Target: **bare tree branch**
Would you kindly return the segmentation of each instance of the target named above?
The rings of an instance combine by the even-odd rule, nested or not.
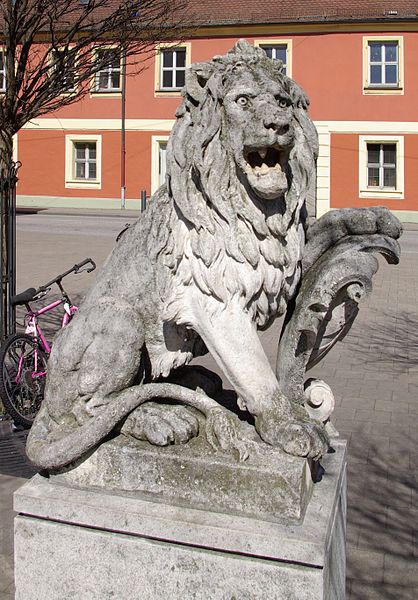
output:
[[[96,52],[96,48],[113,47],[119,56],[125,55],[131,73],[137,73],[145,67],[146,61],[155,53],[155,45],[160,42],[180,42],[188,33],[181,24],[185,22],[187,0],[92,0],[82,4],[79,0],[2,0],[0,8],[0,44],[4,54],[6,82],[6,90],[0,97],[0,163],[10,158],[11,137],[27,122],[45,114],[76,102],[90,91],[93,78],[107,66],[109,58],[105,53]],[[6,138],[10,138],[7,144],[1,143]]]

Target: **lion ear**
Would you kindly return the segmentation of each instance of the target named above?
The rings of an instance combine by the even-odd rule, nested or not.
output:
[[[186,70],[185,84],[186,92],[191,98],[200,103],[204,98],[204,89],[213,72],[213,68],[211,64],[205,63],[197,63]]]

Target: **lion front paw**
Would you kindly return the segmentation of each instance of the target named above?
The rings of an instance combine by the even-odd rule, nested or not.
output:
[[[220,407],[209,411],[206,421],[206,437],[209,444],[215,451],[219,450],[231,454],[236,454],[240,461],[245,461],[249,455],[249,449],[245,441],[240,438],[240,425],[238,417],[234,414]]]
[[[197,436],[199,432],[199,424],[198,420],[187,407],[176,405],[167,405],[148,402],[135,410],[129,415],[121,429],[121,433],[134,437],[134,438],[147,441],[154,445],[163,446],[174,444],[185,444],[192,438]]]
[[[290,455],[311,458],[318,461],[327,451],[329,447],[329,438],[322,423],[310,419],[301,406],[290,419],[288,415],[284,416],[277,410],[267,411],[256,417],[256,428],[261,438],[267,443],[274,446],[278,446]]]

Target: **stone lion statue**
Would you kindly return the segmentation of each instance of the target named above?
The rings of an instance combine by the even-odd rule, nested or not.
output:
[[[304,253],[310,248],[311,263],[331,245],[327,231],[333,228],[332,244],[347,235],[380,232],[397,238],[400,230],[385,209],[361,211],[361,218],[336,213],[309,238],[306,199],[314,172],[318,145],[316,131],[307,114],[308,101],[301,88],[283,73],[280,62],[268,59],[262,50],[240,40],[228,54],[188,68],[181,107],[167,148],[167,181],[152,198],[144,215],[123,234],[71,324],[57,335],[50,359],[45,398],[28,438],[27,454],[40,467],[52,470],[68,465],[94,448],[115,429],[155,444],[183,443],[197,433],[198,421],[188,406],[205,414],[207,440],[224,450],[235,449],[245,457],[244,443],[236,433],[236,417],[199,389],[193,389],[167,379],[171,373],[209,350],[236,390],[239,407],[254,416],[255,427],[261,439],[294,455],[318,458],[328,449],[328,439],[322,423],[311,419],[301,403],[285,394],[263,351],[257,333],[284,312],[298,290]]]

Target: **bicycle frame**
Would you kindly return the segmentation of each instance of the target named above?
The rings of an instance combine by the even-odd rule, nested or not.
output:
[[[11,305],[27,308],[23,314],[24,320],[24,331],[18,332],[8,337],[0,347],[0,396],[11,417],[18,423],[26,427],[30,427],[38,411],[43,398],[48,368],[47,363],[51,348],[38,322],[38,318],[55,309],[62,306],[59,318],[61,322],[61,328],[65,328],[78,309],[71,301],[62,284],[63,278],[72,273],[77,274],[85,271],[89,273],[95,269],[96,265],[91,258],[86,258],[69,269],[37,288],[30,288],[11,298]],[[36,310],[31,307],[31,303],[43,299],[50,291],[55,283],[61,292],[59,298]]]
[[[64,306],[64,314],[61,323],[61,328],[65,327],[78,309],[78,307],[69,303],[66,298],[61,298],[38,310],[34,311],[29,308],[25,316],[25,321],[26,325],[25,329],[25,333],[29,335],[39,342],[40,342],[47,355],[51,353],[51,347],[44,335],[38,322],[38,317],[54,309],[63,304]],[[32,374],[33,379],[46,375],[46,371],[38,372],[38,358],[37,353],[35,350],[34,363],[34,370]],[[21,369],[23,362],[23,356],[19,362],[18,371],[15,380],[16,384],[19,381],[21,373]]]

